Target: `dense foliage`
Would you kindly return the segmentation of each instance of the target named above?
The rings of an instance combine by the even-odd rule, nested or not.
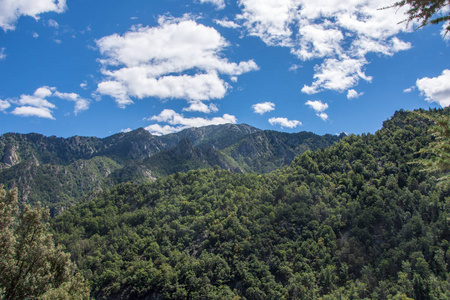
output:
[[[49,215],[48,211],[38,206],[34,208],[27,205],[20,211],[18,207],[16,190],[6,193],[0,185],[0,299],[4,300],[35,299],[75,299],[80,300],[89,298],[89,290],[84,280],[80,275],[75,273],[75,268],[68,255],[55,246],[51,235],[48,231],[48,222]]]
[[[236,174],[216,168],[175,174],[144,185],[128,183],[85,200],[53,220],[52,225],[57,241],[65,245],[92,286],[92,295],[98,299],[315,299],[409,299],[450,299],[450,265],[449,190],[436,185],[436,178],[410,162],[427,156],[418,152],[432,142],[434,137],[427,133],[433,122],[417,114],[399,111],[375,134],[351,135],[331,147],[312,152],[308,151],[296,158],[290,166],[266,175]],[[449,115],[449,109],[424,112],[433,115]]]

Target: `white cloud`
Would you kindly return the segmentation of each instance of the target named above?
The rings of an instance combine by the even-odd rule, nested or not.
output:
[[[332,25],[328,22],[324,24],[309,24],[307,23],[299,28],[299,41],[298,49],[293,48],[292,52],[302,60],[306,60],[316,58],[321,58],[341,53],[342,51],[340,44],[344,37],[343,33],[340,30],[330,27]]]
[[[413,89],[414,91],[416,87],[414,86],[412,86],[403,90],[404,93],[409,93],[413,91]]]
[[[211,103],[212,104],[207,105],[204,103],[200,101],[192,101],[191,103],[190,101],[190,106],[182,109],[183,111],[194,112],[201,112],[206,113],[217,112],[218,110],[217,106],[216,105]]]
[[[87,85],[88,86],[86,81],[83,81],[80,85],[81,88],[83,89],[87,89]]]
[[[168,123],[172,125],[180,125],[190,127],[200,127],[210,125],[214,125],[225,124],[229,123],[236,124],[237,120],[235,116],[227,114],[225,114],[221,117],[216,117],[209,119],[196,117],[194,118],[185,118],[183,115],[179,114],[172,110],[168,109],[165,109],[158,115],[153,116],[148,119],[149,120]]]
[[[3,111],[10,107],[12,105],[6,100],[1,100],[0,98],[0,111]]]
[[[90,104],[89,100],[83,98],[79,95],[75,93],[61,93],[54,87],[43,86],[36,89],[32,96],[24,94],[17,99],[9,99],[8,104],[13,104],[17,106],[11,113],[16,115],[27,116],[35,116],[43,118],[54,119],[52,114],[53,110],[57,108],[55,104],[49,101],[48,98],[57,98],[75,102],[74,112],[76,116],[80,112],[88,109]]]
[[[363,68],[368,62],[365,56],[369,53],[377,53],[390,56],[399,51],[409,50],[412,44],[400,40],[396,35],[402,32],[409,31],[414,24],[397,24],[405,19],[406,8],[397,10],[393,9],[379,9],[393,4],[391,0],[319,0],[315,1],[305,0],[239,0],[239,4],[243,11],[235,18],[242,23],[249,35],[258,36],[268,45],[289,47],[292,54],[302,60],[320,59],[315,69],[314,82],[310,85],[305,85],[302,91],[308,94],[312,94],[325,90],[335,90],[341,92],[357,85],[360,78],[370,82],[371,77],[364,74]]]
[[[314,94],[326,89],[339,91],[341,92],[355,86],[359,81],[360,78],[370,82],[373,78],[370,76],[366,76],[363,70],[364,65],[367,63],[365,59],[356,59],[344,56],[340,59],[330,58],[325,60],[320,66],[316,64],[315,70],[314,81],[311,86],[304,85],[302,92],[309,94]]]
[[[230,45],[214,28],[199,24],[185,16],[181,19],[167,18],[160,18],[158,27],[143,27],[135,28],[121,36],[116,34],[102,38],[96,41],[102,55],[103,73],[107,78],[98,85],[97,93],[114,97],[120,108],[132,103],[131,97],[141,98],[152,97],[165,99],[178,98],[197,101],[223,98],[230,87],[219,75],[226,75],[233,77],[258,69],[257,65],[253,60],[245,61],[239,63],[229,62],[223,55],[223,50]]]
[[[59,98],[62,99],[75,102],[74,113],[76,115],[80,112],[88,109],[90,104],[89,100],[83,98],[79,95],[75,93],[61,93],[57,91],[54,94],[54,96]]]
[[[132,131],[132,129],[130,128],[125,128],[127,129],[122,129],[121,132],[123,133],[127,133]]]
[[[56,89],[53,87],[44,86],[39,88],[34,92],[34,96],[41,98],[45,98],[51,96]]]
[[[416,80],[416,86],[426,98],[427,102],[437,102],[441,107],[445,107],[450,106],[450,69],[445,69],[440,76],[431,78],[426,77]]]
[[[56,119],[52,116],[52,112],[49,108],[45,107],[41,107],[23,106],[19,106],[21,107],[16,107],[11,113],[15,115],[23,116],[27,117],[34,116],[42,118],[52,119],[52,120]]]
[[[348,89],[347,95],[347,99],[351,99],[358,98],[364,94],[363,92],[359,93],[355,90],[354,89],[350,89],[349,91]]]
[[[277,45],[288,46],[292,44],[291,37],[292,33],[290,26],[294,19],[298,5],[298,1],[294,0],[239,0],[238,3],[242,8],[242,14],[238,15],[237,19],[242,20],[250,35],[257,36],[261,38],[267,45]]]
[[[166,125],[162,126],[158,124],[153,124],[146,127],[144,128],[152,134],[158,136],[178,132],[189,127],[185,126],[174,126]]]
[[[298,126],[301,126],[302,124],[300,121],[296,120],[288,120],[287,118],[279,117],[274,117],[269,119],[269,123],[274,126],[275,125],[279,125],[282,127],[290,128],[294,128]]]
[[[32,35],[34,39],[35,37],[35,39],[39,37],[39,34],[37,32],[33,32]]]
[[[52,103],[43,98],[37,97],[38,96],[25,95],[21,95],[17,103],[17,104],[22,105],[30,105],[30,106],[42,108],[43,107],[53,109],[57,107]]]
[[[322,112],[323,113],[317,113],[316,115],[322,119],[324,121],[326,121],[328,119],[328,115],[326,113]]]
[[[2,47],[1,49],[0,47],[0,60],[4,60],[7,56],[5,52],[6,48]]]
[[[39,20],[39,15],[43,13],[50,12],[63,13],[66,9],[66,0],[2,0],[0,3],[0,26],[5,32],[8,30],[14,30],[17,20],[22,16],[29,16]]]
[[[57,23],[58,22],[52,19],[51,18],[48,22],[48,26],[51,27],[53,27],[57,29],[59,28],[59,24]]]
[[[217,20],[217,18],[214,22],[219,25],[226,28],[230,28],[234,29],[242,27],[240,25],[234,22],[227,19]]]
[[[252,105],[254,112],[261,115],[267,112],[273,111],[275,108],[275,104],[271,102],[262,102],[264,103],[259,103]]]
[[[219,9],[224,9],[225,7],[225,1],[223,0],[199,0],[201,4],[202,3],[209,3],[216,6],[218,10]]]
[[[44,86],[37,89],[36,90],[33,95],[27,95],[25,94],[21,95],[19,99],[14,101],[16,105],[25,106],[30,106],[38,108],[42,108],[53,109],[57,107],[52,103],[45,99],[46,98],[52,95],[54,89],[56,88]]]
[[[124,108],[128,105],[135,103],[129,98],[126,88],[121,82],[113,81],[104,81],[100,83],[99,83],[97,88],[97,92],[101,94],[110,96],[110,97],[114,98],[119,107]]]
[[[309,100],[304,104],[308,106],[309,106],[315,111],[317,116],[324,120],[324,121],[328,119],[328,115],[325,113],[323,112],[329,107],[327,103],[321,103],[323,102],[319,100],[313,101]]]
[[[328,108],[329,107],[327,103],[322,103],[320,100],[314,101],[309,100],[304,104],[310,106],[311,108],[317,112],[322,112]]]

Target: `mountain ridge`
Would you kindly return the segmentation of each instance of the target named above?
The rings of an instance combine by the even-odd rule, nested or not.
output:
[[[101,191],[125,181],[148,182],[158,177],[200,168],[211,168],[215,166],[234,172],[266,173],[289,164],[295,156],[305,151],[330,146],[341,137],[329,135],[320,136],[310,132],[288,133],[261,130],[246,124],[225,124],[193,128],[189,128],[179,132],[156,137],[142,127],[127,133],[117,133],[104,138],[76,136],[65,138],[53,136],[48,137],[37,133],[22,134],[18,133],[7,133],[0,136],[0,184],[4,184],[6,188],[18,188],[24,203],[40,201],[51,208],[53,213],[59,213],[65,206],[74,204],[87,192]]]

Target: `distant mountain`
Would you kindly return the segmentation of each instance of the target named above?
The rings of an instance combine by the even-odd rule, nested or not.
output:
[[[307,150],[313,150],[330,146],[341,137],[330,135],[321,136],[308,132],[302,132],[291,134],[272,131],[263,131],[248,125],[226,124],[187,129],[177,133],[160,136],[154,136],[142,128],[126,133],[120,133],[104,138],[74,136],[66,139],[53,136],[48,137],[34,133],[27,134],[9,133],[0,136],[0,184],[4,184],[6,188],[18,187],[22,202],[31,202],[39,201],[51,208],[53,213],[58,213],[68,205],[75,202],[87,193],[100,191],[123,182],[133,181],[141,183],[151,181],[158,177],[191,170],[216,167],[238,173],[266,173],[289,164],[293,158]]]

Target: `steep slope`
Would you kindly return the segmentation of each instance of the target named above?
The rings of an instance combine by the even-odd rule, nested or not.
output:
[[[177,146],[165,151],[162,151],[146,160],[142,163],[149,168],[157,177],[165,176],[179,172],[185,172],[192,170],[210,168],[217,166],[224,170],[228,170],[233,172],[242,173],[242,170],[234,160],[212,146],[208,144],[203,144],[198,147],[194,147],[189,138],[184,138],[179,142]]]
[[[145,185],[125,184],[78,204],[52,222],[57,240],[65,245],[87,278],[93,283],[92,297],[101,299],[319,299],[450,299],[450,238],[448,190],[436,187],[436,179],[412,164],[418,150],[429,144],[433,137],[427,133],[431,122],[415,114],[399,111],[374,135],[349,136],[329,148],[306,152],[295,159],[289,167],[265,175],[237,174],[218,169],[201,170],[175,174]],[[433,114],[450,114],[449,109],[429,112]]]
[[[260,131],[251,134],[246,138],[225,149],[224,152],[235,160],[245,172],[267,173],[275,170],[283,166],[290,164],[294,157],[308,150],[314,150],[329,146],[340,139],[343,135],[339,137],[330,135],[319,136],[310,132],[302,132],[290,134],[272,131]]]

